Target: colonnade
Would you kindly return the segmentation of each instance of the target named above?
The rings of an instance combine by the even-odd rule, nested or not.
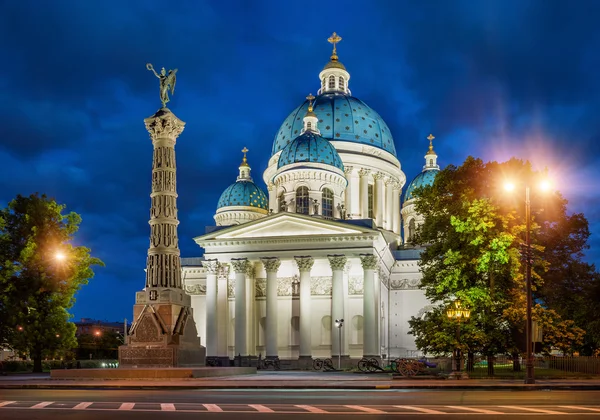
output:
[[[227,330],[228,326],[226,309],[228,266],[214,259],[203,262],[207,272],[206,289],[206,349],[208,358],[224,357],[227,355]],[[235,274],[235,313],[234,354],[244,357],[254,354],[254,350],[249,345],[248,333],[252,331],[251,327],[252,301],[252,262],[246,258],[231,259],[231,266]],[[379,259],[374,255],[364,253],[360,258],[363,270],[363,356],[379,356],[379,347],[378,302],[379,290],[375,275]],[[298,256],[294,257],[299,273],[299,306],[300,310],[299,329],[299,353],[300,359],[312,358],[311,326],[311,273],[314,263],[314,258],[310,256]],[[278,332],[277,293],[278,272],[282,261],[277,257],[262,257],[261,261],[267,274],[266,283],[266,294],[265,355],[269,359],[278,358],[277,330]],[[331,335],[331,356],[347,356],[346,349],[341,348],[337,333],[343,333],[334,326],[335,320],[344,318],[344,270],[347,260],[346,255],[328,255],[332,276],[331,317],[332,322]]]

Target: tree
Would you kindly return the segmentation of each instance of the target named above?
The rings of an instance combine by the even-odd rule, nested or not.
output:
[[[461,167],[450,166],[438,174],[432,186],[420,188],[414,191],[416,211],[424,216],[424,224],[417,229],[414,242],[424,247],[420,263],[423,276],[421,286],[428,298],[443,308],[458,298],[471,308],[471,334],[460,339],[468,350],[481,352],[489,357],[499,353],[515,353],[518,347],[511,330],[523,330],[525,315],[524,273],[520,250],[525,228],[524,196],[510,198],[501,188],[505,174],[532,180],[541,175],[532,170],[529,164],[515,159],[502,163],[491,162],[486,164],[469,156]],[[544,276],[554,260],[542,258],[550,255],[556,260],[565,255],[571,256],[570,263],[578,261],[581,249],[585,246],[587,223],[582,215],[566,215],[566,199],[556,193],[542,201],[537,196],[532,202],[532,240],[538,256],[533,267],[536,302],[543,295],[539,291],[544,283]],[[545,340],[548,348],[565,344],[565,337],[572,337],[574,346],[578,344],[581,330],[575,329],[572,323],[563,320],[557,312],[547,312],[550,308],[542,304],[535,307],[534,318],[542,323],[552,321],[561,333],[546,334]],[[419,348],[428,348],[423,343],[440,339],[433,332],[440,320],[435,317],[427,317],[422,320],[412,319],[411,324],[412,333],[416,334]],[[560,241],[554,234],[559,227],[568,239]],[[423,326],[424,322],[432,323],[431,327]],[[564,267],[574,267],[567,263]]]
[[[92,265],[103,265],[100,260],[91,256],[88,248],[72,244],[82,218],[74,212],[63,215],[64,205],[60,205],[43,195],[34,194],[28,197],[18,196],[0,211],[0,257],[3,263],[0,272],[0,305],[2,341],[21,353],[28,353],[34,362],[34,372],[41,372],[43,358],[61,350],[65,350],[75,347],[75,325],[69,321],[71,315],[67,312],[75,302],[74,294],[93,277]]]

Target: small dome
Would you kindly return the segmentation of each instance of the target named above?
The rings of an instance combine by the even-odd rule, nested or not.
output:
[[[360,100],[352,96],[333,93],[326,93],[317,96],[313,105],[314,111],[318,116],[319,131],[324,138],[333,141],[343,141],[364,144],[382,149],[396,156],[396,151],[393,138],[387,125],[377,112]],[[308,109],[309,101],[307,100],[288,116],[279,129],[275,137],[272,149],[272,156],[292,142],[301,132],[304,124],[303,118]]]
[[[233,206],[243,206],[254,207],[266,210],[268,209],[268,200],[265,193],[251,181],[247,180],[240,180],[229,186],[222,194],[218,202],[217,209]]]
[[[307,131],[295,139],[284,148],[279,158],[278,165],[278,169],[286,165],[302,162],[321,163],[331,165],[343,171],[344,167],[341,159],[335,148],[330,142],[319,135],[311,131]]]
[[[323,70],[324,70],[332,68],[340,68],[338,69],[346,70],[345,66],[340,62],[336,60],[331,60],[324,66]]]
[[[438,169],[430,169],[422,172],[415,177],[408,186],[406,190],[403,202],[407,202],[413,198],[413,191],[417,188],[425,186],[429,186],[433,185],[436,176],[439,171]]]

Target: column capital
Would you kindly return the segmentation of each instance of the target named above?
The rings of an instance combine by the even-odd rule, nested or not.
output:
[[[395,183],[396,185],[396,180],[394,179],[395,178],[389,177],[385,179],[385,185],[389,187],[390,186],[394,187]]]
[[[299,271],[301,272],[306,271],[310,271],[314,263],[314,258],[309,256],[297,256],[299,257],[294,257],[297,263]]]
[[[375,270],[377,267],[378,260],[376,256],[371,254],[361,254],[360,257],[362,266],[364,270]]]
[[[344,166],[344,172],[346,176],[350,175],[353,171],[353,166]]]
[[[385,176],[385,174],[381,172],[377,172],[373,173],[373,178],[378,181],[379,180],[383,180],[383,179]]]
[[[332,271],[340,270],[343,270],[345,266],[347,261],[347,257],[344,255],[328,255],[328,257]]]
[[[397,179],[394,183],[393,187],[395,191],[396,190],[401,191],[402,187],[400,182]]]
[[[233,268],[236,273],[241,273],[246,274],[246,273],[248,269],[251,265],[247,258],[242,258],[238,259],[232,259],[230,264],[234,267]]]
[[[370,169],[362,168],[358,171],[358,173],[361,178],[366,176],[370,174],[371,170]]]
[[[217,274],[217,273],[220,268],[220,263],[219,265],[218,259],[208,259],[210,260],[206,260],[203,262],[203,266],[205,267],[207,274]]]
[[[219,268],[217,272],[218,278],[224,279],[228,279],[230,270],[230,265],[225,263],[219,263]]]
[[[281,260],[279,258],[275,257],[262,257],[261,260],[267,272],[277,272],[281,264]]]
[[[173,139],[177,138],[184,130],[185,123],[174,115],[171,111],[165,108],[162,108],[150,117],[144,119],[145,126],[150,135],[150,136],[153,141],[162,137],[167,137]]]
[[[268,191],[271,191],[275,189],[275,184],[271,182],[270,181],[267,185]]]

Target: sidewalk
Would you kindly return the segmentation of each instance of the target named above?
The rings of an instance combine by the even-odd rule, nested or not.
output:
[[[88,388],[99,389],[172,389],[431,389],[457,389],[504,390],[538,390],[543,389],[566,390],[600,390],[600,379],[562,380],[537,380],[535,385],[524,385],[522,381],[485,379],[450,380],[440,379],[393,379],[389,374],[360,374],[343,372],[261,371],[255,375],[246,375],[177,380],[70,380],[50,379],[49,374],[25,374],[4,376],[0,376],[0,389],[84,389]]]

